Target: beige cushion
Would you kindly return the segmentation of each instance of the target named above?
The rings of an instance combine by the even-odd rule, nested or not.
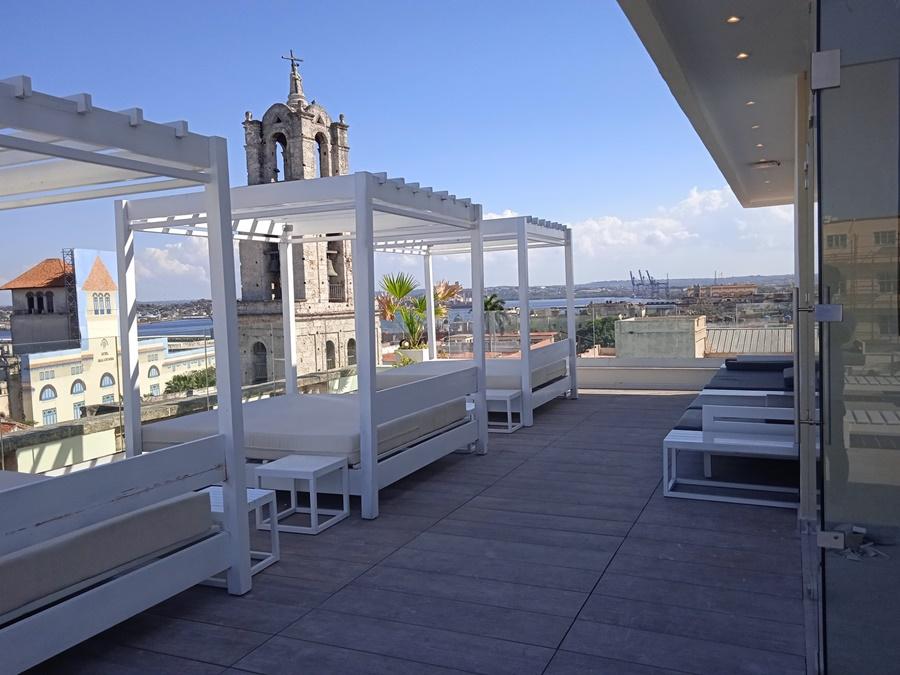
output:
[[[510,362],[520,365],[520,359],[487,359],[486,380],[488,389],[521,389],[521,377],[519,369],[515,373],[509,372],[509,366],[501,366]],[[565,376],[567,371],[566,360],[560,360],[532,370],[532,390]]]
[[[346,457],[351,465],[359,463],[359,406],[356,394],[339,395],[315,395],[281,396],[245,403],[243,409],[246,457],[253,459],[276,459],[290,453]],[[459,398],[379,425],[377,453],[383,454],[402,447],[417,439],[463,419],[466,414],[464,398]],[[144,425],[142,432],[143,450],[153,450],[217,433],[217,412],[209,411]]]
[[[109,571],[179,544],[208,534],[213,526],[208,493],[189,493],[88,526],[0,557],[0,621],[11,619],[15,610],[79,583],[100,576]]]

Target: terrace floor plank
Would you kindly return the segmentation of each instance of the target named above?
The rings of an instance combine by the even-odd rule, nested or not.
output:
[[[534,427],[491,438],[487,456],[452,454],[381,492],[379,520],[361,520],[357,498],[350,519],[315,537],[282,534],[282,560],[254,578],[253,592],[235,599],[217,589],[194,588],[49,661],[43,671],[94,672],[277,673],[492,673],[664,675],[674,673],[802,673],[805,669],[800,547],[795,514],[777,509],[662,498],[660,487],[660,442],[695,395],[664,392],[583,392],[578,400],[551,402],[536,413]],[[252,532],[253,541],[265,546],[268,534]]]

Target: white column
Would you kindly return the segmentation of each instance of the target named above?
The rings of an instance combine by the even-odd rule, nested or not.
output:
[[[565,244],[564,248],[565,258],[566,298],[567,320],[567,335],[569,343],[569,367],[571,387],[570,398],[578,399],[576,333],[576,319],[574,297],[574,273],[571,229],[566,228],[565,233]]]
[[[479,438],[476,444],[476,451],[480,454],[486,454],[488,446],[488,417],[486,393],[486,364],[484,339],[485,335],[484,312],[484,278],[483,261],[482,210],[481,205],[472,205],[476,210],[476,222],[471,234],[472,301],[473,351],[473,358],[478,371],[477,381],[478,387],[478,392],[475,403],[479,434]]]
[[[141,396],[139,384],[139,354],[136,297],[134,235],[128,222],[127,201],[115,200],[115,216],[117,255],[119,324],[119,347],[121,355],[121,377],[124,414],[125,453],[128,458],[141,454],[142,445],[141,434]]]
[[[519,216],[516,220],[517,253],[518,267],[518,280],[520,348],[522,424],[527,427],[533,426],[533,410],[531,368],[529,283],[527,218]]]
[[[285,393],[289,395],[298,393],[297,373],[297,363],[295,301],[293,255],[293,244],[291,240],[293,229],[291,225],[284,225],[283,241],[279,242],[280,273],[283,331],[285,387]]]
[[[428,347],[428,358],[431,360],[437,359],[435,314],[433,270],[432,259],[429,246],[424,256],[424,279],[426,303],[426,327]]]
[[[246,484],[244,438],[241,395],[241,374],[237,316],[232,223],[226,142],[224,138],[212,137],[210,141],[211,181],[205,188],[208,219],[208,239],[218,406],[218,429],[224,440],[225,450],[226,480],[223,484],[223,524],[229,535],[229,567],[226,572],[228,593],[242,595],[251,589],[249,529],[246,507]]]
[[[811,423],[816,419],[815,332],[812,310],[815,300],[815,264],[812,175],[809,146],[810,89],[806,73],[797,76],[795,98],[795,188],[794,192],[796,309],[795,313],[794,354],[796,378],[795,415],[799,422],[796,426],[796,439],[799,445],[800,469],[800,501],[798,516],[800,520],[815,523],[817,518],[817,466],[816,439],[819,430]]]
[[[373,215],[371,200],[370,174],[362,172],[355,174],[355,235],[353,272],[354,284],[355,323],[357,347],[361,488],[362,518],[375,519],[379,514],[377,462],[377,433],[375,395],[376,358],[374,296],[375,298]]]

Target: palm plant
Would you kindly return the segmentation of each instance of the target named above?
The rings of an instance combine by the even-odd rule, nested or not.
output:
[[[414,306],[408,306],[404,305],[397,308],[396,315],[406,335],[406,340],[410,349],[416,349],[421,348],[424,343],[425,332],[424,315]]]
[[[492,293],[484,298],[484,312],[490,312],[503,311],[505,308],[505,301],[501,299],[496,293]]]
[[[376,296],[379,310],[383,318],[390,321],[397,320],[405,333],[404,340],[411,348],[420,348],[425,344],[426,338],[425,326],[427,311],[427,299],[425,295],[413,296],[413,292],[419,287],[417,282],[411,275],[402,272],[394,274],[387,274],[380,281],[381,292]],[[447,315],[447,304],[461,295],[463,288],[458,282],[452,284],[445,280],[440,280],[433,289],[435,317],[443,317]]]

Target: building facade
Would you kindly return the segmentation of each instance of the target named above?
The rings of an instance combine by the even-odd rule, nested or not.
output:
[[[114,277],[116,256],[111,252],[76,249],[73,253],[72,270],[66,270],[62,259],[44,260],[7,284],[3,290],[12,290],[14,306],[22,308],[24,321],[12,321],[12,366],[7,366],[9,414],[12,418],[42,426],[78,419],[94,411],[115,409],[120,405],[122,388],[118,378],[121,368],[118,332],[118,290]],[[211,343],[207,345],[203,339],[182,346],[163,337],[143,340],[139,342],[140,390],[146,398],[164,395],[167,385],[176,375],[203,370],[216,364]],[[76,294],[67,293],[61,277],[53,277],[58,272],[71,273]],[[77,339],[71,339],[68,316],[70,312],[75,316]]]
[[[324,107],[313,101],[307,102],[296,60],[292,58],[289,93],[286,103],[274,103],[258,121],[247,111],[244,123],[248,185],[348,174],[349,170],[348,126],[342,115],[334,122]],[[351,244],[345,240],[295,245],[293,259],[298,373],[318,372],[354,365],[356,352],[352,280]],[[240,341],[244,385],[284,378],[284,343],[282,325],[280,263],[277,245],[258,242],[240,242],[241,301],[238,306]]]

